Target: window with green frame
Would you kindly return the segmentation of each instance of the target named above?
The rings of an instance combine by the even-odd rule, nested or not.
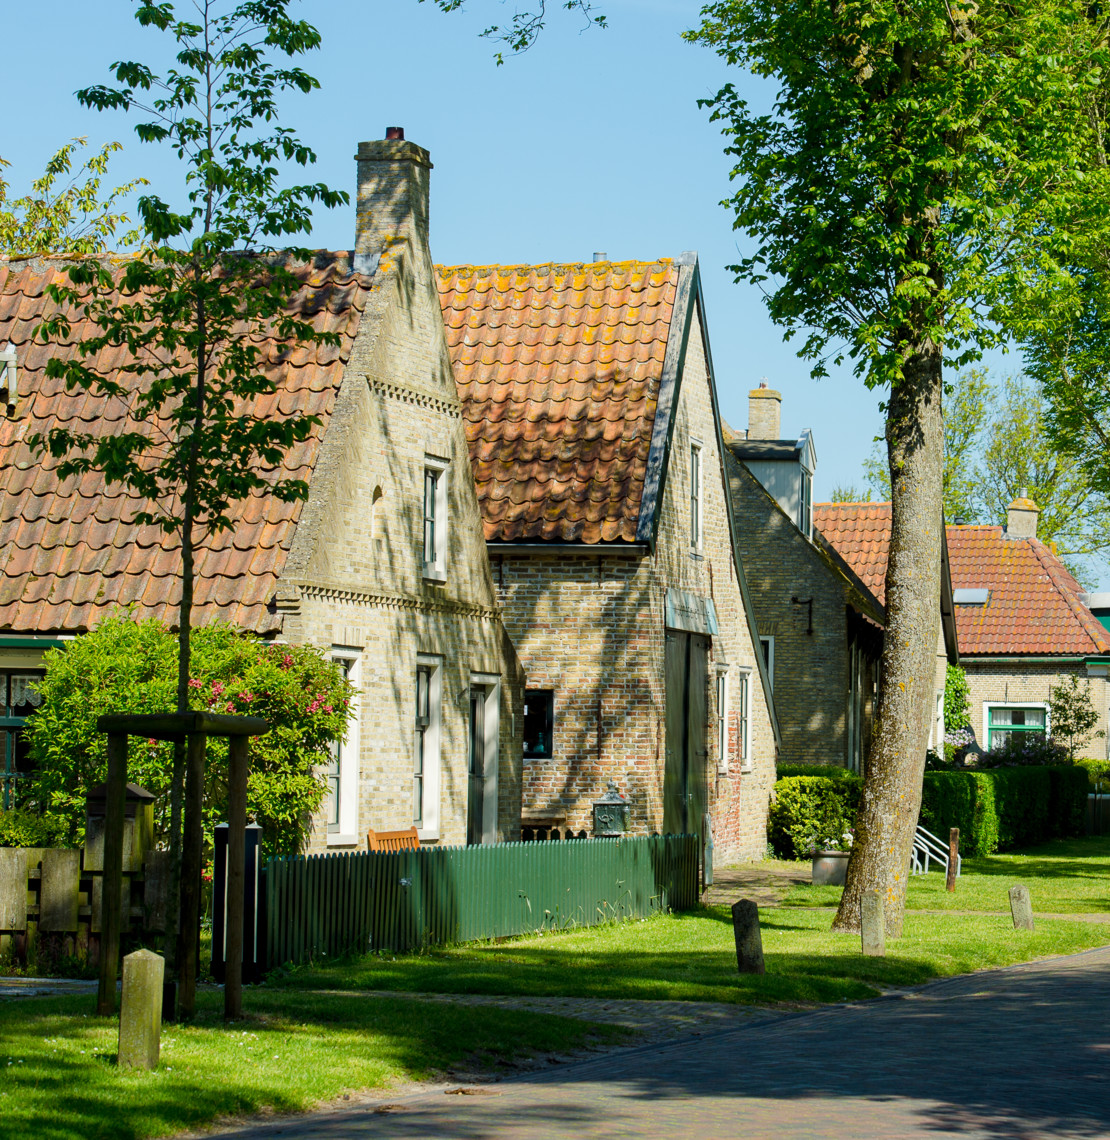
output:
[[[1047,713],[1045,705],[1014,706],[988,705],[987,746],[988,751],[1004,745],[1015,736],[1034,733],[1043,735],[1046,730]]]
[[[18,783],[30,774],[31,766],[28,748],[22,730],[27,718],[42,701],[36,686],[44,675],[44,670],[0,670],[0,748],[2,755],[0,766],[0,805],[6,810],[19,804]]]

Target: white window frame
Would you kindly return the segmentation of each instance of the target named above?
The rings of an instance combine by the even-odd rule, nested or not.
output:
[[[424,579],[436,582],[445,582],[447,575],[448,522],[448,481],[449,461],[426,455],[423,462],[420,494],[422,507],[421,552]],[[433,478],[435,485],[432,522],[433,526],[432,542],[433,550],[429,552],[427,536],[427,482],[429,475]],[[430,553],[434,556],[430,559],[426,556]]]
[[[690,545],[692,554],[701,554],[703,550],[704,526],[704,503],[703,498],[704,476],[704,446],[700,440],[690,439]]]
[[[1049,703],[1043,701],[1029,700],[1027,701],[983,701],[982,705],[983,741],[983,749],[989,752],[992,746],[991,737],[990,710],[997,708],[1031,708],[1043,709],[1045,720],[1042,734],[1047,738],[1051,733]],[[1007,727],[995,725],[996,729],[1005,731]],[[1029,731],[1019,726],[1019,733]]]
[[[359,812],[361,766],[360,733],[361,652],[353,648],[333,646],[329,654],[330,660],[348,662],[347,676],[354,690],[348,712],[348,727],[345,740],[338,745],[338,784],[339,794],[338,831],[326,833],[326,846],[350,846],[358,844],[360,835]]]
[[[423,799],[421,807],[421,823],[417,826],[419,839],[423,841],[440,839],[440,821],[439,814],[441,779],[442,704],[443,658],[437,655],[418,654],[413,676],[414,686],[411,705],[413,730],[412,800],[415,796],[415,770],[419,741],[416,728],[416,670],[422,667],[429,669],[429,723],[424,735]],[[411,803],[410,822],[415,819],[415,802]]]
[[[739,730],[740,768],[741,772],[750,772],[753,768],[751,745],[751,725],[752,671],[746,668],[740,667],[738,671],[740,686],[738,709],[740,720]]]
[[[716,705],[717,771],[721,773],[727,773],[731,756],[729,724],[730,712],[730,667],[726,664],[715,665],[716,685],[715,697]]]
[[[775,658],[775,637],[772,635],[759,635],[758,640],[760,643],[759,652],[764,656],[768,677],[768,682],[773,692],[774,686]],[[767,652],[763,654],[763,643],[767,644]]]
[[[804,535],[811,540],[813,532],[812,489],[813,474],[801,465],[800,470],[799,503],[799,516],[798,524]]]

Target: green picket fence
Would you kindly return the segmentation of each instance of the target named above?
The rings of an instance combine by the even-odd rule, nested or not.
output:
[[[693,908],[698,898],[698,837],[669,835],[618,839],[529,842],[470,847],[424,848],[408,851],[343,853],[273,860],[264,869],[264,969],[352,951],[404,951],[425,946],[587,926]]]

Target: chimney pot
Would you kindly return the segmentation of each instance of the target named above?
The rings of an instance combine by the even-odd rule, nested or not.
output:
[[[386,127],[386,132],[385,136],[387,140],[394,140],[403,141],[405,137],[404,128],[396,126]]]
[[[608,256],[606,252],[594,252],[592,256],[593,263],[608,261]]]
[[[767,382],[761,382],[759,387],[749,391],[749,422],[747,438],[751,440],[778,440],[780,435],[781,393],[768,387]]]

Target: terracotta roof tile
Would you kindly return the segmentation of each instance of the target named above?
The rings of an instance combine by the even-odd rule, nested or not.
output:
[[[948,526],[947,531],[953,589],[989,589],[989,601],[984,605],[959,605],[955,606],[960,652],[970,655],[1009,654],[1054,655],[1084,655],[1110,652],[1107,632],[1079,599],[1081,588],[1049,546],[1036,539],[1008,539],[1002,526]]]
[[[818,503],[813,506],[814,524],[881,604],[885,605],[885,581],[890,542],[891,522],[890,503]]]
[[[585,265],[455,266],[438,269],[441,303],[487,541],[617,542],[634,541],[679,270],[670,259],[653,262],[604,262]]]
[[[106,486],[102,476],[93,472],[58,483],[54,460],[43,461],[23,443],[28,434],[61,426],[110,431],[145,430],[121,401],[65,391],[63,382],[45,377],[46,362],[60,347],[33,341],[34,328],[56,307],[45,292],[49,283],[61,283],[67,262],[51,259],[0,261],[0,343],[13,342],[19,359],[19,399],[16,416],[0,421],[0,630],[63,632],[82,630],[118,605],[137,601],[141,613],[173,622],[180,592],[177,540],[130,521],[141,502],[119,485]],[[317,329],[338,333],[340,345],[291,349],[265,336],[256,337],[263,361],[278,385],[275,393],[258,397],[251,411],[270,417],[305,411],[322,417],[308,441],[291,449],[282,466],[283,474],[305,478],[311,473],[346,362],[373,282],[350,272],[347,254],[321,252],[293,268],[303,284],[290,307]],[[290,546],[301,508],[260,494],[232,507],[233,529],[209,540],[197,553],[196,621],[222,618],[265,635],[280,630],[280,618],[268,607]],[[74,314],[67,344],[75,344],[91,333],[80,314]],[[110,349],[97,354],[102,365],[122,364],[122,350]]]
[[[989,589],[987,605],[955,605],[959,652],[968,655],[1083,655],[1110,652],[1107,632],[1079,599],[1080,586],[1049,547],[1036,539],[1008,539],[1002,526],[951,526],[946,528],[952,589]],[[890,503],[814,504],[814,524],[881,601],[884,597],[891,522]]]

